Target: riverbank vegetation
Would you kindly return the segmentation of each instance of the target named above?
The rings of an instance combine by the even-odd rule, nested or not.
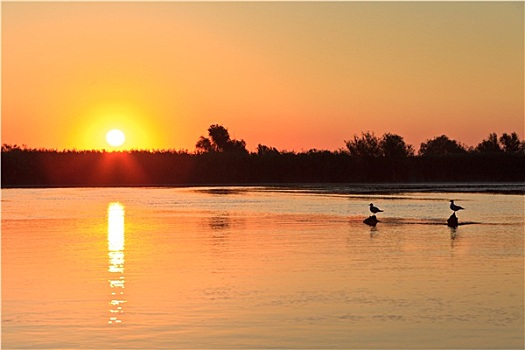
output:
[[[231,139],[228,130],[220,125],[210,125],[207,137],[201,136],[196,143],[195,152],[168,150],[137,150],[112,152],[88,150],[63,150],[35,149],[6,144],[2,145],[1,160],[2,187],[94,186],[164,186],[214,184],[308,183],[445,182],[525,182],[525,144],[516,133],[498,135],[493,133],[472,148],[443,135],[427,140],[420,145],[418,152],[399,135],[388,133],[380,137],[371,132],[362,133],[344,141],[345,147],[335,151],[313,149],[299,152],[278,150],[274,147],[259,144],[255,152],[248,152],[244,140]]]

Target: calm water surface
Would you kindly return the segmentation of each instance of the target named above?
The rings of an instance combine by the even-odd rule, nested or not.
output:
[[[2,348],[347,348],[524,348],[524,198],[522,194],[471,193],[456,187],[454,193],[429,191],[419,187],[379,193],[343,187],[292,188],[238,187],[202,188],[2,189]],[[450,213],[449,198],[467,209],[458,213],[461,225],[454,231],[444,224]],[[370,201],[384,210],[375,229],[364,225]]]

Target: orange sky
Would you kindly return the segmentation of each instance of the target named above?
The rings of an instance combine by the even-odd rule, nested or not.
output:
[[[524,2],[300,2],[237,2],[221,3],[199,2],[98,2],[86,3],[64,2],[48,3],[3,1],[2,6],[2,143],[21,144],[36,148],[79,149],[108,148],[104,133],[113,128],[121,128],[128,136],[124,148],[186,149],[192,152],[199,136],[206,135],[208,126],[217,123],[228,127],[232,138],[245,139],[248,149],[254,150],[259,143],[285,150],[334,149],[344,147],[344,140],[364,131],[373,131],[379,136],[386,132],[398,133],[417,148],[421,142],[443,133],[468,145],[476,145],[491,132],[516,132],[524,138]]]

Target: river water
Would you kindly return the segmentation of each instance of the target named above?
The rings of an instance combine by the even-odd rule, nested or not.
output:
[[[2,348],[150,349],[167,348],[346,348],[524,348],[524,185],[497,186],[382,186],[119,188],[2,189]],[[447,226],[450,198],[466,209],[457,213],[461,225],[455,230]],[[383,209],[376,228],[364,224],[370,202]]]

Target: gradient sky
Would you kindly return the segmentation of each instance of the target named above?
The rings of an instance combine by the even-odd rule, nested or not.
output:
[[[444,134],[473,147],[491,133],[516,132],[524,138],[524,2],[237,2],[221,3],[199,2],[110,2],[74,3],[2,2],[2,143],[21,144],[36,148],[79,149],[111,148],[105,142],[105,133],[112,128],[121,128],[128,137],[124,148],[185,149],[192,151],[199,136],[206,135],[209,125],[218,123],[228,128],[232,137],[245,140],[250,151],[260,143],[283,150],[336,149],[344,147],[344,140],[365,131],[398,133],[417,149],[422,141]]]

